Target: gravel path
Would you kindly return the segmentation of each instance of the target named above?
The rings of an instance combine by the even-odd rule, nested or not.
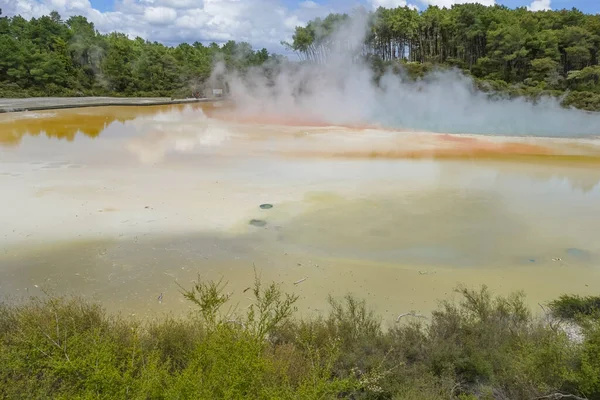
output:
[[[124,106],[128,105],[133,106],[153,105],[174,104],[189,103],[207,101],[213,100],[205,98],[199,99],[186,99],[172,100],[166,97],[150,98],[131,98],[109,97],[44,97],[42,98],[30,98],[18,99],[0,98],[0,113],[5,112],[32,111],[55,109],[101,106],[106,106],[119,105]]]

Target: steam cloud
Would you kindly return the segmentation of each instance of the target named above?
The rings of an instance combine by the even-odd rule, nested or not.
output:
[[[475,89],[472,80],[458,71],[434,72],[422,80],[415,82],[389,72],[384,75],[377,86],[374,82],[372,69],[359,58],[366,31],[366,22],[359,17],[354,17],[337,31],[330,42],[332,47],[324,64],[308,64],[290,63],[277,67],[270,78],[266,78],[264,67],[251,70],[245,75],[225,74],[238,115],[257,116],[268,116],[320,122],[335,125],[362,124],[421,131],[525,136],[568,137],[600,135],[600,114],[561,107],[557,98],[544,98],[535,104],[525,99],[492,99],[486,94]],[[217,68],[215,74],[224,74],[222,68]]]

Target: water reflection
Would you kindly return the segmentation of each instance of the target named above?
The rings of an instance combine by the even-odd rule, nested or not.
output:
[[[194,109],[201,107],[197,104],[189,105],[179,104],[166,107],[162,106],[91,107],[87,108],[51,111],[9,113],[0,115],[0,146],[9,147],[17,147],[22,141],[24,136],[45,136],[51,139],[65,140],[71,142],[75,140],[79,133],[89,138],[97,138],[114,122],[124,123],[142,117],[154,116],[169,110],[176,112],[182,112],[186,107]]]
[[[214,153],[216,147],[221,145],[235,134],[242,136],[241,132],[219,121],[210,120],[206,115],[203,109],[189,108],[171,110],[158,114],[138,118],[130,124],[141,134],[133,137],[127,141],[126,148],[136,156],[142,164],[152,164],[162,162],[168,152],[173,152],[183,154],[192,153],[200,149],[209,148]]]
[[[534,162],[523,162],[515,161],[511,162],[490,160],[471,164],[471,171],[479,171],[472,179],[472,185],[487,186],[490,190],[497,185],[506,185],[507,190],[513,190],[518,184],[522,185],[522,189],[526,189],[534,185],[541,185],[546,188],[553,188],[553,190],[562,190],[561,186],[564,186],[565,191],[576,191],[587,195],[600,187],[600,169],[595,165],[588,165],[584,163],[573,163],[563,162],[551,158],[550,160]],[[467,174],[464,161],[444,162],[444,168],[440,170],[440,180],[451,180]]]
[[[525,175],[536,181],[565,181],[572,188],[586,193],[593,190],[600,183],[599,145],[590,141],[550,142],[540,139],[516,145],[494,139],[444,135],[415,136],[382,130],[336,127],[271,125],[261,121],[232,121],[232,109],[226,102],[158,106],[133,106],[97,107],[41,112],[25,112],[0,115],[0,147],[16,148],[23,144],[24,137],[44,137],[58,141],[74,142],[78,136],[94,139],[104,135],[124,139],[122,147],[144,164],[162,163],[169,154],[176,156],[201,152],[218,156],[232,155],[238,157],[253,155],[261,156],[276,154],[287,157],[367,160],[378,159],[443,158],[450,156],[460,160],[481,160],[486,166],[495,168],[499,177],[505,175]],[[80,148],[91,154],[98,153],[97,144],[82,142]],[[449,175],[452,170],[452,163],[447,163],[442,173]],[[487,150],[483,158],[475,152],[474,148]],[[526,159],[528,151],[537,155]],[[37,143],[31,142],[31,148],[40,147]],[[556,150],[552,146],[560,150],[556,154],[548,154]]]
[[[524,169],[529,171],[528,176],[532,181],[547,183],[552,181],[557,182],[565,182],[568,186],[570,190],[588,193],[599,187],[600,179],[600,169],[594,166],[589,167],[574,165],[553,165],[549,164],[536,168],[523,168],[522,166],[511,164],[507,164],[498,169],[500,176],[514,177],[523,174]]]

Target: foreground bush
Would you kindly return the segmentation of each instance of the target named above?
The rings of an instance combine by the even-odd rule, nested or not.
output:
[[[534,318],[524,304],[522,293],[507,297],[495,297],[484,287],[479,290],[458,289],[461,302],[444,301],[428,320],[407,315],[387,330],[365,303],[350,296],[340,300],[330,299],[331,313],[326,317],[303,320],[293,318],[295,296],[283,293],[274,283],[263,289],[258,279],[253,290],[254,304],[243,312],[230,307],[223,283],[198,281],[190,290],[183,290],[183,295],[197,306],[197,312],[189,317],[141,324],[132,320],[107,315],[100,307],[77,298],[58,298],[32,299],[22,305],[0,305],[0,398],[211,399],[499,399],[578,398],[600,399],[600,328],[593,319],[586,325],[584,341],[573,342],[555,321],[550,324]]]
[[[577,320],[584,319],[587,317],[595,317],[600,316],[600,296],[591,296],[583,297],[575,295],[564,295],[553,301],[549,305],[552,312],[557,317],[569,320]]]

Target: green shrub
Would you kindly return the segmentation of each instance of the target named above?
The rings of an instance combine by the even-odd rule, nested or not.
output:
[[[263,287],[257,277],[253,290],[254,304],[243,312],[230,306],[225,283],[198,280],[191,289],[182,288],[182,295],[197,306],[187,318],[166,317],[157,321],[143,322],[108,315],[100,307],[77,298],[33,298],[21,304],[0,304],[0,398],[213,399],[336,399],[529,399],[558,394],[600,399],[600,323],[592,318],[584,327],[582,342],[570,341],[564,330],[534,317],[525,305],[522,292],[506,297],[494,296],[485,286],[477,290],[458,288],[459,301],[442,301],[429,320],[407,316],[385,330],[380,320],[364,301],[348,295],[341,300],[330,298],[330,314],[302,320],[293,317],[297,297],[283,292],[275,283]],[[589,298],[565,295],[551,304],[554,312],[588,312]]]
[[[591,296],[583,297],[576,295],[562,295],[557,299],[549,303],[550,308],[554,316],[565,319],[572,320],[580,319],[581,317],[600,316],[600,296]]]
[[[596,321],[592,325],[588,327],[581,350],[579,359],[575,368],[571,373],[572,386],[582,393],[587,399],[600,399],[600,324]]]

